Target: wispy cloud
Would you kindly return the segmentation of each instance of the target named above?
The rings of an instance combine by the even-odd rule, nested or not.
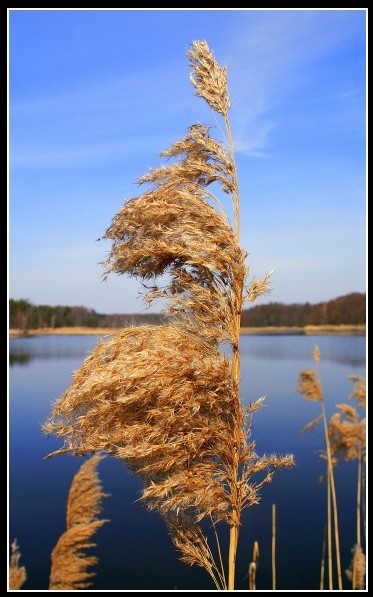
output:
[[[53,166],[63,168],[69,166],[82,166],[87,165],[92,166],[99,161],[110,160],[111,165],[119,161],[123,161],[124,156],[133,155],[141,155],[144,151],[144,137],[128,137],[124,140],[108,140],[100,142],[81,143],[77,146],[76,144],[62,149],[53,145],[49,149],[41,150],[36,150],[32,147],[15,150],[11,158],[11,167],[32,167],[36,166],[47,167]],[[166,139],[161,137],[153,136],[151,142],[161,148],[166,143]],[[149,142],[150,136],[147,138]]]
[[[339,11],[319,11],[287,11],[253,12],[249,26],[233,40],[228,56],[232,95],[235,100],[235,109],[232,116],[234,126],[237,149],[255,155],[263,155],[268,148],[271,132],[282,125],[277,116],[276,107],[284,105],[288,97],[303,88],[320,86],[320,81],[325,75],[324,56],[330,51],[361,32],[361,24],[356,19],[354,13]],[[338,106],[339,122],[352,121],[353,126],[360,130],[364,108],[364,90],[351,87],[349,90],[338,91],[333,98],[334,106],[329,103],[329,116],[336,118],[335,105]],[[352,94],[348,101],[341,102],[341,93]],[[351,110],[350,101],[354,102],[354,110]]]
[[[189,110],[194,100],[192,94],[183,94],[181,90],[187,83],[184,72],[169,65],[125,76],[111,77],[94,84],[81,84],[67,91],[11,102],[10,113],[11,135],[10,153],[12,166],[62,166],[89,163],[93,161],[122,159],[134,153],[146,155],[146,150],[156,154],[173,140],[172,127],[183,111]],[[175,73],[171,79],[170,72]]]
[[[13,165],[61,165],[98,159],[113,158],[116,152],[137,152],[147,146],[154,154],[173,140],[175,127],[184,115],[191,119],[212,121],[203,104],[194,100],[185,72],[185,56],[180,56],[165,63],[119,76],[109,76],[98,82],[80,81],[79,85],[58,93],[11,100],[11,160]],[[323,55],[360,32],[353,12],[311,11],[248,11],[241,30],[223,44],[221,50],[229,66],[229,79],[234,106],[232,117],[236,150],[254,156],[265,157],[271,146],[272,133],[283,125],[279,111],[285,107],[289,96],[309,86],[320,86],[320,78],[325,77]],[[351,83],[350,89],[338,89],[333,97],[325,98],[324,107],[328,116],[351,130],[364,129],[364,89],[356,89]]]

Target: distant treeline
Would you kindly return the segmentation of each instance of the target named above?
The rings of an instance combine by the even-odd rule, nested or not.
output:
[[[297,326],[316,325],[365,324],[366,320],[366,295],[362,293],[352,293],[329,301],[315,304],[305,303],[301,304],[297,303],[288,305],[280,303],[271,303],[264,305],[259,305],[243,311],[241,321],[242,326],[262,327],[265,326]]]
[[[23,329],[51,328],[68,327],[108,327],[119,328],[127,325],[150,324],[159,324],[163,319],[162,315],[158,314],[101,314],[91,309],[81,306],[74,307],[66,306],[35,305],[24,299],[18,300],[10,299],[9,304],[9,318],[10,328]]]
[[[364,293],[352,293],[326,302],[312,305],[308,303],[302,304],[292,304],[272,303],[256,306],[243,311],[241,322],[242,326],[262,327],[267,326],[283,326],[328,325],[351,324],[364,324],[366,320],[366,298]],[[101,314],[81,306],[77,307],[40,305],[36,306],[24,299],[19,300],[9,299],[9,310],[10,328],[23,329],[70,327],[122,327],[128,325],[151,324],[158,324],[165,320],[161,314]]]

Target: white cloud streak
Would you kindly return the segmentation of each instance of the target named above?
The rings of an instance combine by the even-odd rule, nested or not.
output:
[[[350,18],[348,12],[338,11],[328,13],[316,11],[287,11],[253,12],[251,21],[248,27],[232,41],[231,48],[227,51],[231,92],[234,99],[234,109],[232,115],[237,150],[253,155],[264,155],[264,150],[268,148],[271,132],[282,123],[274,120],[273,112],[280,105],[284,105],[290,95],[303,86],[310,85],[317,86],[319,77],[323,72],[322,56],[362,31],[356,21]],[[357,127],[361,128],[364,113],[363,90],[351,88],[345,92],[357,96],[360,109]],[[351,96],[342,104],[345,109],[343,114],[339,113],[339,121],[346,123],[346,116],[352,116],[356,122],[356,113],[351,115]],[[335,117],[335,106],[341,106],[341,97],[333,97],[333,107],[330,105],[330,116]]]

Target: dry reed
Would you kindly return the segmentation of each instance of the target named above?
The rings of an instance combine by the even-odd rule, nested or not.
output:
[[[239,192],[232,136],[228,116],[230,106],[226,69],[219,66],[205,41],[195,41],[188,53],[192,69],[191,79],[197,94],[205,99],[211,108],[223,116],[226,129],[227,144],[211,137],[209,127],[199,124],[190,127],[187,135],[161,154],[171,162],[142,176],[139,183],[151,185],[144,193],[126,202],[116,215],[104,238],[112,240],[112,249],[105,263],[105,277],[112,272],[138,277],[147,289],[145,300],[150,304],[159,299],[166,300],[165,312],[170,318],[165,325],[127,328],[97,346],[75,374],[72,384],[54,406],[50,420],[44,426],[44,431],[64,438],[64,447],[51,455],[70,451],[76,454],[103,450],[119,458],[142,479],[144,486],[142,497],[150,509],[157,509],[166,521],[172,539],[185,562],[206,568],[218,588],[234,589],[236,552],[242,509],[258,503],[262,486],[271,481],[274,468],[293,466],[293,456],[258,456],[250,439],[252,414],[264,403],[261,398],[244,411],[240,399],[240,362],[239,347],[240,317],[244,301],[253,300],[268,288],[268,277],[247,283],[246,253],[240,246]],[[227,582],[217,531],[219,522],[226,522],[230,529]],[[209,188],[212,183],[231,199],[235,224],[233,228],[217,197]],[[219,557],[217,563],[199,523],[204,519],[211,519]],[[229,342],[232,354],[225,356],[220,350],[221,341]]]
[[[86,551],[96,546],[91,539],[97,530],[107,521],[98,517],[101,511],[101,499],[106,496],[102,491],[101,485],[97,473],[97,466],[102,457],[95,455],[85,462],[80,468],[74,477],[68,494],[66,524],[67,530],[62,534],[52,552],[51,557],[51,566],[49,590],[73,590],[89,588],[91,584],[90,579],[96,573],[86,570],[97,563],[97,557],[87,555]]]
[[[319,421],[323,421],[325,444],[325,452],[324,456],[327,462],[327,471],[326,475],[327,483],[327,517],[328,539],[328,561],[329,589],[333,590],[333,576],[332,567],[333,563],[332,548],[332,518],[333,516],[334,528],[335,554],[337,569],[338,585],[338,589],[342,591],[342,577],[339,542],[339,527],[338,518],[337,499],[334,476],[333,465],[334,464],[324,399],[319,373],[316,369],[302,371],[299,376],[298,391],[306,401],[315,401],[320,403],[321,409],[321,415],[311,421],[303,428],[302,433],[308,429],[314,429],[317,425]],[[320,361],[320,349],[315,345],[312,355],[317,368]]]
[[[11,545],[11,554],[9,568],[9,590],[20,590],[27,578],[26,569],[24,566],[20,566],[19,563],[21,556],[16,538]]]
[[[366,419],[359,414],[358,407],[366,409],[366,389],[365,378],[354,375],[348,378],[354,382],[353,390],[350,394],[350,399],[356,401],[356,408],[350,404],[346,403],[337,404],[338,412],[331,417],[328,430],[333,456],[337,463],[339,455],[346,461],[357,460],[357,482],[356,505],[356,544],[352,551],[353,557],[350,570],[346,571],[347,577],[351,580],[353,589],[359,589],[364,588],[365,566],[365,557],[361,544],[361,523],[363,508],[362,496],[364,495],[363,486],[363,469],[366,458]]]

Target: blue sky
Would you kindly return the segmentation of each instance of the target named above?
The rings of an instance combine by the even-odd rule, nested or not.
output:
[[[9,214],[9,295],[13,298],[26,298],[37,304],[85,305],[101,312],[141,312],[144,307],[137,293],[142,290],[139,282],[114,275],[103,283],[101,263],[111,246],[105,241],[97,242],[124,201],[138,194],[137,179],[152,166],[160,165],[159,152],[184,135],[188,126],[198,121],[216,126],[218,121],[201,99],[195,97],[189,78],[189,67],[185,52],[194,39],[206,39],[219,62],[227,65],[232,105],[231,118],[241,189],[241,241],[249,255],[250,275],[261,276],[273,269],[272,290],[261,302],[318,302],[354,291],[365,291],[366,269],[366,162],[365,158],[366,128],[366,10],[118,10],[9,10],[10,166]]]

